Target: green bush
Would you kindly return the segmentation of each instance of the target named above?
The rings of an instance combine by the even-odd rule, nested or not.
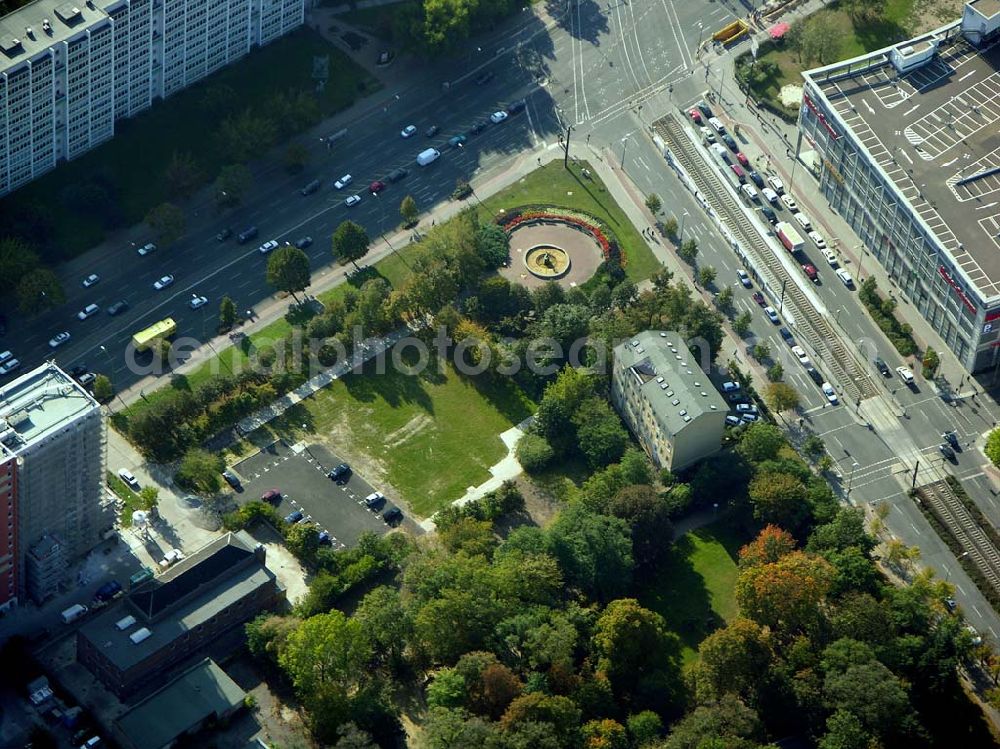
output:
[[[537,473],[545,469],[551,462],[554,457],[554,450],[545,438],[534,434],[525,434],[518,443],[515,454],[518,461],[527,473]]]
[[[506,481],[497,489],[488,493],[481,498],[459,506],[450,505],[434,515],[434,521],[439,532],[466,518],[481,521],[488,521],[492,522],[505,515],[523,511],[525,507],[523,496],[512,481]]]
[[[897,350],[903,357],[915,355],[917,351],[916,344],[912,337],[912,329],[910,325],[901,322],[893,315],[897,303],[892,299],[885,300],[877,293],[877,285],[874,278],[870,277],[860,284],[858,296],[874,321],[886,335]]]
[[[221,473],[225,468],[224,459],[219,455],[196,447],[187,451],[181,461],[175,476],[175,480],[180,487],[188,491],[206,494],[213,494],[218,493],[221,487]]]

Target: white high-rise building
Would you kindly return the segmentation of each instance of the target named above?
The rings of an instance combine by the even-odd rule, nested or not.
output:
[[[114,525],[114,509],[105,489],[106,451],[106,428],[99,404],[75,381],[50,361],[0,387],[0,465],[9,460],[16,461],[16,484],[8,510],[8,530],[18,598],[27,592],[36,600],[45,600],[63,581],[67,564],[96,546]]]
[[[305,0],[38,0],[0,19],[0,196],[53,169],[60,159],[72,159],[115,135],[115,122],[148,108],[154,99],[166,97],[247,54],[254,46],[268,43],[303,24]]]

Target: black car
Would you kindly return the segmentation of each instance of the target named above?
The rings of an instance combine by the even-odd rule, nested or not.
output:
[[[485,121],[476,121],[470,128],[470,134],[478,134],[482,132],[486,129],[487,125]]]
[[[395,183],[403,179],[408,176],[409,172],[406,168],[397,168],[390,172],[386,177],[386,182]]]
[[[777,216],[774,210],[766,206],[762,206],[760,209],[762,213],[768,221],[772,224],[776,224],[778,220]]]
[[[259,230],[255,225],[247,228],[238,235],[237,239],[239,244],[243,244],[258,236]]]
[[[82,376],[87,373],[87,369],[85,365],[79,364],[74,366],[68,370],[68,374],[74,379],[78,379]]]
[[[224,470],[222,473],[224,480],[234,489],[238,491],[242,489],[241,483],[239,477],[230,470]]]
[[[790,346],[794,345],[794,339],[793,335],[790,330],[786,327],[783,326],[779,328],[779,332],[783,340]]]
[[[435,125],[431,125],[425,132],[426,137],[430,138],[435,136],[440,130],[439,126]]]
[[[107,313],[111,316],[116,316],[127,310],[129,306],[127,302],[123,300],[121,300],[111,305],[107,308]]]
[[[312,194],[316,192],[320,189],[321,185],[321,181],[317,179],[312,181],[303,187],[300,192],[303,196],[307,196]]]
[[[526,101],[523,99],[514,102],[509,105],[506,110],[509,115],[514,115],[520,112],[525,109],[526,105]]]
[[[485,71],[475,78],[475,83],[478,85],[484,85],[490,82],[494,78],[494,73],[487,71]]]
[[[749,177],[758,188],[763,188],[765,185],[763,177],[758,172],[754,171],[749,171]]]
[[[341,463],[327,473],[327,477],[334,481],[341,483],[347,480],[347,478],[351,475],[352,471],[349,465],[345,463]]]
[[[885,377],[891,377],[892,375],[891,371],[887,364],[880,358],[875,358],[874,363],[879,372]]]
[[[109,601],[118,593],[123,590],[121,584],[116,580],[112,580],[100,586],[95,595],[95,599],[101,601]]]
[[[295,243],[295,247],[299,249],[305,249],[313,244],[313,240],[311,236],[306,236],[298,239]]]
[[[806,371],[815,384],[820,385],[824,382],[823,376],[813,367],[807,367]]]
[[[216,240],[219,242],[223,242],[232,237],[233,233],[232,229],[227,227],[221,230],[216,236]]]
[[[949,444],[942,443],[938,447],[939,452],[943,457],[949,461],[954,462],[956,461],[956,453]]]
[[[953,431],[948,431],[942,434],[942,438],[956,451],[960,449],[960,446],[957,434]]]
[[[384,521],[388,524],[392,525],[401,521],[403,517],[402,511],[397,507],[392,507],[384,512],[382,516]]]
[[[713,116],[713,113],[710,107],[703,101],[699,101],[696,106],[701,112],[705,118],[709,118]]]
[[[723,133],[721,136],[721,139],[729,149],[733,151],[734,153],[739,152],[738,146],[734,139],[727,133]]]
[[[299,522],[304,519],[304,514],[301,510],[297,510],[284,517],[284,521],[288,524],[294,524]]]
[[[6,335],[7,331],[7,320],[6,315],[0,314],[0,336]]]

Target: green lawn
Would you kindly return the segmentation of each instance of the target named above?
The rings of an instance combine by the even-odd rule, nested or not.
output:
[[[426,517],[464,494],[467,487],[477,485],[489,478],[489,469],[507,453],[498,435],[530,415],[536,407],[509,379],[492,383],[483,378],[462,377],[448,364],[440,374],[433,362],[422,374],[410,375],[397,371],[387,360],[385,373],[378,374],[373,360],[360,375],[348,375],[312,396],[266,428],[268,432],[295,442],[304,436],[328,443],[333,451],[348,458],[377,485],[381,479],[399,491],[417,516]]]
[[[569,170],[563,168],[562,161],[557,160],[533,171],[510,186],[483,202],[479,210],[485,220],[496,215],[501,208],[510,209],[527,204],[548,204],[579,211],[592,215],[606,224],[615,234],[622,248],[626,274],[630,280],[637,282],[648,278],[661,267],[644,240],[608,191],[602,181],[591,173],[591,178],[585,178],[580,174],[581,169],[590,167],[588,163],[571,164]]]
[[[49,263],[73,257],[103,241],[106,232],[99,217],[91,210],[62,207],[59,194],[66,185],[91,182],[99,175],[114,185],[119,197],[122,225],[141,223],[149,209],[167,199],[164,173],[175,152],[190,152],[207,182],[214,179],[225,162],[215,137],[221,118],[249,107],[265,107],[275,93],[291,90],[314,90],[315,84],[311,77],[313,57],[330,56],[330,79],[318,99],[324,116],[331,115],[378,88],[378,82],[317,33],[306,27],[259,49],[242,60],[156,105],[136,118],[119,121],[114,139],[76,160],[65,164],[2,200],[2,213],[16,216],[20,206],[37,205],[52,219],[54,235],[42,254]]]
[[[404,0],[404,1],[385,6],[351,10],[336,17],[336,21],[342,21],[365,31],[386,42],[397,42],[394,26],[394,18],[403,13],[408,13],[419,8],[422,4],[422,0]],[[338,4],[339,0],[324,0],[324,4]]]
[[[684,535],[675,542],[664,560],[654,574],[656,579],[640,590],[639,599],[642,605],[661,614],[670,628],[678,634],[683,644],[683,659],[686,666],[697,660],[697,646],[709,634],[735,617],[737,613],[734,589],[737,571],[736,559],[739,547],[745,542],[723,520]]]

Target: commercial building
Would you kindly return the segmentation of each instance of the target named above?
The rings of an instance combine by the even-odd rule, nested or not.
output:
[[[77,659],[120,698],[134,697],[136,693],[199,652],[229,630],[245,623],[262,611],[277,608],[285,595],[275,576],[265,565],[265,549],[243,532],[220,537],[157,577],[139,584],[115,604],[86,623],[77,633]]]
[[[1000,45],[1000,1],[970,0],[960,19],[920,37],[865,55],[804,73],[804,95],[800,111],[798,152],[804,162],[811,164],[829,204],[849,222],[872,256],[865,254],[856,276],[862,276],[865,263],[879,262],[899,289],[888,289],[912,304],[970,373],[993,369],[1000,363],[1000,209],[996,209],[1000,182]]]
[[[645,331],[614,348],[611,387],[612,402],[643,448],[658,467],[677,472],[720,450],[728,410],[726,402],[714,387],[699,362],[676,332]]]
[[[206,658],[145,699],[114,721],[113,728],[118,744],[125,749],[169,749],[182,737],[194,734],[207,724],[224,720],[243,707],[246,694],[212,659]]]
[[[114,526],[114,509],[105,499],[106,429],[100,406],[80,385],[50,361],[0,387],[0,466],[16,461],[13,502],[8,505],[8,532],[14,531],[7,547],[13,560],[15,589],[19,598],[26,593],[39,603],[55,593],[63,581],[68,562],[82,556],[100,542],[104,533]],[[0,468],[0,487],[4,482]]]
[[[17,528],[18,517],[17,506],[17,459],[12,455],[0,456],[0,517],[6,520],[5,527],[0,532],[0,614],[16,605],[19,576],[17,561],[18,557]]]
[[[36,0],[0,19],[0,196],[52,169],[61,159],[72,159],[114,136],[117,121],[145,110],[155,99],[166,97],[246,55],[254,46],[266,44],[304,23],[304,0],[78,0]]]

